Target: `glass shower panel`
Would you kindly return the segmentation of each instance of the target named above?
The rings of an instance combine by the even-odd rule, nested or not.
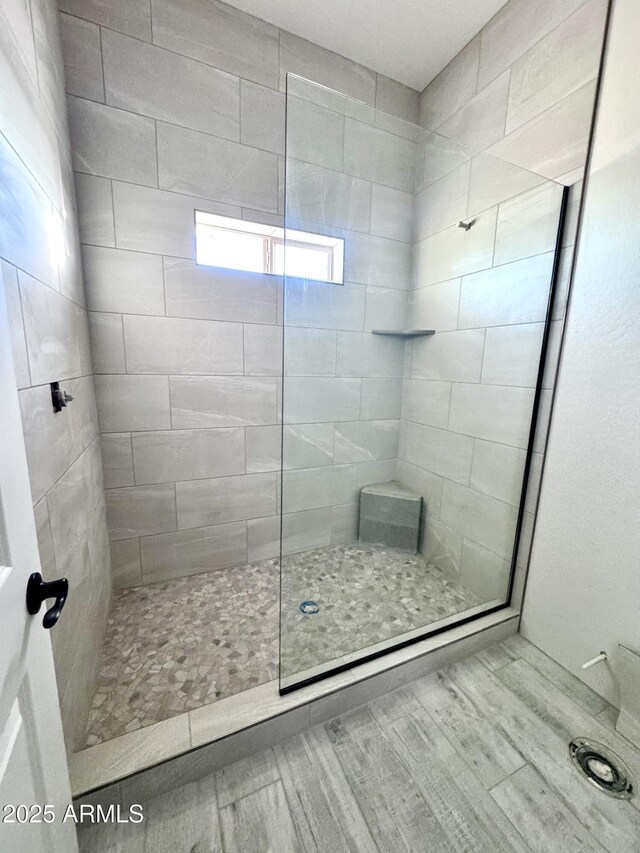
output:
[[[521,496],[526,469],[539,460],[530,450],[531,426],[542,388],[538,375],[545,341],[563,195],[560,185],[291,74],[287,78],[282,426],[281,634],[280,649],[281,689],[285,691],[396,646],[508,604],[514,550],[523,511]],[[318,265],[305,267],[295,250],[301,231],[344,241],[343,283],[316,277]]]

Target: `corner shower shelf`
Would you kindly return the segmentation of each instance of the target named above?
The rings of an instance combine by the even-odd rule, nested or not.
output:
[[[430,329],[402,330],[384,330],[374,329],[371,333],[376,335],[393,336],[403,338],[409,338],[427,336],[435,335],[435,330]]]

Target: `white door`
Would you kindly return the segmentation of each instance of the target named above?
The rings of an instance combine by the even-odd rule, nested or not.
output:
[[[30,617],[26,608],[26,589],[30,574],[40,570],[39,558],[9,332],[4,289],[0,275],[0,664],[0,830],[0,852],[8,853],[75,853],[77,847],[74,822],[61,822],[71,797],[49,633],[42,625],[43,615],[54,601],[45,602],[39,614]],[[32,807],[29,813],[17,806]]]

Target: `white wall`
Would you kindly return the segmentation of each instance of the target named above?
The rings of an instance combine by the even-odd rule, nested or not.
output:
[[[640,73],[640,58],[636,47],[640,38],[640,13],[636,0],[615,0],[597,128],[564,346],[521,629],[525,636],[616,704],[618,698],[615,679],[617,643],[621,642],[640,652],[640,374]],[[605,663],[583,673],[579,667],[602,648],[612,657],[612,670]]]

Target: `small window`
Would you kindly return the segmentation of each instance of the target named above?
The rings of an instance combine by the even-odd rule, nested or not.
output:
[[[196,255],[198,264],[255,272],[312,279],[342,284],[344,268],[344,239],[307,232],[288,229],[283,228],[196,211]]]

